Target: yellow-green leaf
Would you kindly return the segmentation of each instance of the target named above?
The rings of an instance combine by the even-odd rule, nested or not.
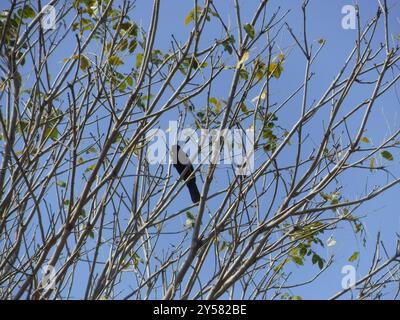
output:
[[[128,76],[126,80],[128,85],[131,86],[133,85],[133,78],[130,76]]]
[[[269,67],[268,68],[268,72],[269,76],[273,75],[277,80],[280,77],[283,70],[282,63],[280,62],[277,63],[270,63]]]
[[[95,164],[91,165],[90,166],[86,168],[85,172],[88,172],[93,171],[94,167],[95,169]]]
[[[45,137],[50,137],[53,141],[57,140],[59,132],[58,131],[56,127],[53,128],[49,126],[47,128],[46,126],[45,133]]]
[[[89,66],[89,60],[83,55],[81,55],[80,60],[80,67],[82,70],[86,70]]]
[[[240,107],[241,107],[242,112],[245,112],[243,113],[248,114],[248,109],[245,103],[241,103]]]
[[[355,252],[350,256],[348,260],[349,262],[353,262],[357,260],[359,258],[359,254],[361,254],[357,251]]]
[[[119,44],[117,47],[117,50],[122,51],[126,50],[128,46],[128,41],[127,39],[123,39]]]
[[[209,100],[210,104],[213,104],[215,108],[216,113],[219,113],[221,104],[221,102],[214,97],[211,97]]]
[[[392,154],[388,151],[386,150],[381,152],[382,157],[386,159],[386,160],[393,161],[393,159],[394,159]]]
[[[141,65],[143,59],[143,55],[144,54],[141,53],[137,54],[136,59],[136,67],[138,70]]]
[[[113,55],[108,58],[109,65],[110,64],[116,66],[118,66],[124,64],[124,63],[118,56],[114,55]]]
[[[127,82],[126,81],[122,81],[118,87],[118,89],[120,92],[124,92],[125,91],[127,86]]]
[[[375,164],[375,158],[371,158],[370,161],[370,165],[369,165],[371,173],[372,171],[373,173],[373,169],[375,168],[374,162]]]
[[[249,75],[246,69],[243,68],[239,70],[239,74],[240,78],[245,79],[243,80],[248,80],[249,76]]]
[[[249,37],[253,39],[255,35],[255,31],[253,26],[250,24],[245,24],[244,27],[244,29]]]
[[[184,21],[185,26],[192,22],[195,18],[195,14],[197,11],[197,16],[199,16],[202,12],[202,8],[199,6],[198,5],[195,9],[191,10],[187,16],[186,17]]]
[[[56,185],[57,183],[57,187],[58,186],[62,188],[65,188],[67,184],[65,183],[67,182],[61,181],[57,181]]]
[[[87,151],[86,153],[97,153],[97,149],[94,147],[90,147]]]
[[[290,297],[290,300],[302,300],[302,297],[300,296],[294,296]]]
[[[27,6],[22,9],[19,10],[18,13],[23,19],[34,18],[36,14],[32,7],[28,6]]]
[[[133,53],[135,50],[137,46],[137,42],[136,40],[132,40],[129,45],[129,53]]]

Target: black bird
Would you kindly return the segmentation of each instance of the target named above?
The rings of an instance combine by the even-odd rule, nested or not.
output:
[[[193,203],[198,203],[200,200],[200,194],[196,184],[196,179],[195,174],[191,174],[195,171],[187,155],[181,148],[179,145],[173,145],[171,148],[171,153],[173,161],[173,164],[175,168],[181,176],[181,177],[185,182],[190,194]],[[188,168],[182,176],[182,174],[185,170],[187,166]],[[190,174],[192,176],[189,178]]]

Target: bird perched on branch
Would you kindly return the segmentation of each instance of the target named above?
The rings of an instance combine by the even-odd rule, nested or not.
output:
[[[194,173],[194,169],[187,155],[181,148],[179,145],[173,145],[171,148],[171,153],[173,161],[173,164],[175,168],[181,176],[185,183],[188,188],[193,203],[198,203],[200,200],[200,194],[196,184],[196,178]]]

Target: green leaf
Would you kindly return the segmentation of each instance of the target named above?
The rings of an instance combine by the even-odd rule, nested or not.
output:
[[[339,200],[336,198],[331,201],[331,205],[335,205],[339,203]]]
[[[130,76],[128,76],[126,80],[128,85],[131,86],[133,85],[133,78]]]
[[[245,24],[244,27],[244,29],[249,37],[253,39],[255,35],[255,31],[253,26],[250,24]]]
[[[110,64],[115,66],[119,66],[124,64],[124,63],[118,56],[114,55],[113,55],[108,58],[109,65]]]
[[[223,251],[227,248],[229,247],[228,242],[224,240],[220,245],[218,249],[218,251],[222,252]]]
[[[326,201],[332,200],[332,196],[321,191],[320,194],[321,197]]]
[[[187,211],[186,214],[187,218],[193,220],[195,220],[195,216],[189,211]]]
[[[388,151],[384,150],[386,151],[382,151],[381,153],[382,157],[386,159],[386,160],[393,161],[393,159],[394,159],[392,154]]]
[[[128,40],[126,39],[124,39],[118,44],[117,49],[117,50],[122,51],[126,50],[128,46]]]
[[[129,53],[133,53],[135,50],[137,46],[137,42],[136,40],[132,40],[129,45]]]
[[[286,258],[283,262],[277,265],[274,269],[275,272],[278,272],[282,270],[285,265],[289,262],[290,262],[290,258]]]
[[[298,248],[296,247],[294,248],[293,248],[289,254],[289,255],[293,262],[294,262],[298,265],[302,265],[301,266],[304,264],[303,259],[303,257],[299,255]]]
[[[298,265],[302,265],[300,266],[304,265],[302,258],[298,256],[292,256],[292,260]]]
[[[80,213],[79,214],[79,218],[85,218],[87,214],[86,213],[85,209],[81,209]]]
[[[185,225],[189,228],[194,228],[195,224],[195,221],[190,219],[187,219],[185,223]]]
[[[231,47],[232,46],[226,43],[223,43],[224,49],[226,51],[230,54],[234,53],[233,52],[233,48]]]
[[[57,128],[55,127],[53,128],[49,126],[47,128],[46,126],[45,133],[45,137],[50,137],[53,141],[57,140],[58,136],[59,133]]]
[[[134,253],[130,253],[130,256],[132,260],[132,263],[135,269],[137,269],[139,265],[139,263],[143,263],[143,261],[136,252],[132,252]]]
[[[29,130],[29,122],[24,120],[22,120],[18,122],[17,131],[18,132],[23,133],[21,132],[25,132],[28,128]]]
[[[215,108],[216,113],[219,113],[221,104],[221,102],[214,97],[211,97],[209,100],[210,104],[212,104],[216,107]]]
[[[136,37],[137,35],[138,30],[138,26],[132,22],[124,22],[120,24],[120,29],[124,31],[123,35],[124,34],[127,32],[128,32],[129,37]],[[118,28],[118,24],[115,24],[113,27],[114,31],[115,30]]]
[[[241,106],[241,111],[245,113],[245,114],[249,114],[247,113],[249,112],[247,107],[245,103],[241,103],[240,108]]]
[[[223,46],[225,51],[226,51],[230,54],[234,53],[233,52],[232,44],[233,46],[235,42],[235,40],[233,36],[230,36],[227,40],[222,43]]]
[[[191,212],[187,211],[186,214],[187,218],[185,224],[188,228],[193,228],[195,226],[195,222],[196,218],[195,217]]]
[[[348,260],[349,262],[353,262],[357,260],[359,258],[359,254],[361,254],[357,251],[355,252],[350,256]]]
[[[197,6],[197,7],[189,12],[184,21],[184,25],[186,26],[192,22],[195,18],[196,11],[198,17],[202,12],[202,8],[199,6]]]
[[[80,69],[82,70],[86,70],[89,66],[89,60],[83,55],[81,55],[80,62]]]
[[[139,53],[138,55],[137,53],[136,60],[136,68],[139,69],[142,63],[143,57],[143,53]]]
[[[324,264],[324,260],[318,255],[315,252],[312,257],[312,263],[314,264],[318,264],[319,269],[322,269]]]
[[[28,6],[27,6],[17,12],[19,13],[18,14],[24,19],[34,18],[36,14],[32,7]]]
[[[281,74],[283,70],[282,63],[280,62],[276,63],[270,63],[269,67],[268,68],[268,72],[269,76],[272,75],[277,79],[280,78]]]
[[[370,161],[369,168],[370,166],[370,170],[372,173],[374,168],[375,168],[374,164],[375,162],[375,158],[371,158]]]
[[[76,60],[80,57],[76,54],[73,55],[69,58],[65,58],[64,57],[63,62],[66,62],[71,59],[72,60]]]
[[[85,172],[89,172],[94,170],[95,166],[95,164],[91,165],[90,166],[86,168]]]
[[[239,74],[240,78],[245,79],[243,80],[248,80],[249,76],[248,72],[244,69],[243,68],[239,70]]]
[[[85,152],[89,154],[90,153],[97,153],[97,149],[95,147],[91,147]]]
[[[125,81],[123,81],[123,83],[122,81],[118,87],[118,89],[120,92],[124,92],[125,91],[127,86],[127,82]]]
[[[262,80],[262,79],[266,74],[266,66],[264,62],[260,61],[260,59],[258,58],[254,61],[255,67],[254,69],[255,73],[255,74],[258,80]]]
[[[65,183],[67,182],[61,181],[57,181],[56,185],[57,183],[57,187],[58,186],[62,188],[65,188],[67,184]]]

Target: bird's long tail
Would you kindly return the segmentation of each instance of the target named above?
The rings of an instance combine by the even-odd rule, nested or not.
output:
[[[187,186],[189,190],[191,198],[193,202],[194,203],[198,203],[200,200],[200,194],[195,181],[196,180],[192,179],[187,182]]]

